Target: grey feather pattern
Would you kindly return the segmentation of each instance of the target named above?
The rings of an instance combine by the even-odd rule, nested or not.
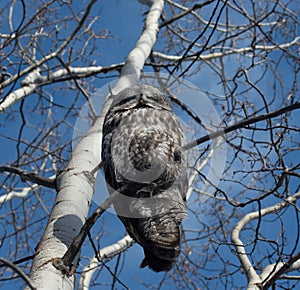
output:
[[[153,271],[169,271],[180,252],[180,226],[182,219],[186,217],[186,194],[188,183],[186,158],[179,153],[179,149],[184,143],[184,137],[180,123],[163,94],[157,89],[148,85],[135,85],[122,91],[115,97],[112,105],[106,116],[103,127],[102,154],[103,169],[110,194],[116,190],[120,193],[114,201],[115,210],[131,237],[137,241],[144,249],[145,258],[140,267],[149,266]]]

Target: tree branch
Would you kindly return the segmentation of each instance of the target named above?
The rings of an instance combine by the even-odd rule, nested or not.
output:
[[[9,85],[16,80],[21,77],[33,71],[37,68],[39,67],[46,62],[54,58],[67,46],[82,27],[88,16],[89,15],[93,5],[95,4],[97,0],[91,0],[87,6],[86,10],[84,14],[78,23],[78,24],[65,41],[53,52],[47,55],[38,61],[29,66],[22,71],[17,74],[13,75],[12,77],[5,81],[0,84],[0,90]]]
[[[263,271],[264,276],[266,276],[266,274],[270,274],[267,276],[272,276],[270,277],[266,277],[269,278],[265,284],[264,282],[263,290],[268,290],[276,281],[278,279],[282,277],[282,275],[288,272],[300,269],[300,262],[299,264],[300,258],[300,251],[299,253],[292,257],[287,262],[283,263],[279,263],[271,265],[269,265],[267,269]],[[296,262],[297,264],[295,268],[295,266]]]
[[[72,275],[76,269],[76,265],[72,264],[75,258],[79,252],[84,241],[91,229],[98,219],[112,203],[113,201],[120,192],[116,191],[110,195],[92,214],[86,221],[82,227],[79,233],[75,238],[62,258],[57,258],[53,259],[53,264],[55,267],[63,272],[63,274]]]
[[[159,27],[161,28],[172,23],[173,22],[183,17],[193,11],[197,9],[200,9],[205,6],[210,4],[211,3],[215,1],[213,0],[209,0],[203,3],[197,3],[193,6],[191,8],[187,8],[186,10],[181,13],[180,13],[169,19],[164,21],[165,22],[161,23]]]
[[[99,262],[106,258],[111,258],[118,254],[122,252],[134,244],[134,241],[128,234],[115,243],[106,247],[102,249],[91,259],[89,263],[83,270],[79,280],[78,290],[88,290],[89,288],[90,282],[94,273],[97,269]]]
[[[140,77],[140,74],[144,66],[146,60],[149,56],[152,50],[157,38],[157,34],[159,29],[158,23],[163,10],[164,4],[164,0],[154,0],[146,19],[145,24],[145,28],[132,51],[129,54],[126,60],[126,62],[121,71],[121,75],[112,91],[113,95],[115,95],[123,89],[134,84],[136,84]]]
[[[182,147],[180,150],[183,152],[191,149],[194,147],[210,140],[218,137],[241,128],[245,128],[249,125],[261,121],[273,118],[288,112],[299,109],[300,107],[300,102],[298,102],[293,104],[272,112],[264,114],[251,118],[246,119],[238,123],[233,125],[206,135],[190,142]]]
[[[250,261],[247,254],[243,243],[239,237],[241,231],[250,221],[254,220],[271,213],[276,212],[291,204],[295,203],[300,197],[300,192],[297,192],[295,195],[287,197],[284,201],[263,209],[259,211],[252,212],[247,214],[237,223],[232,232],[231,239],[236,249],[236,252],[240,260],[241,264],[245,271],[248,279],[248,290],[253,289],[260,290],[263,284],[262,277],[257,274]],[[269,281],[264,282],[266,286],[267,285],[271,286],[270,282],[274,283],[276,279],[285,272],[291,265],[293,263],[299,259],[300,254],[298,254],[287,263],[282,264],[282,268],[276,269],[276,274],[271,275],[277,278],[270,278]],[[266,276],[266,269],[263,275]],[[264,285],[263,289],[267,289]]]
[[[80,67],[69,67],[66,69],[61,69],[51,72],[44,76],[41,75],[35,71],[29,74],[22,82],[22,87],[16,90],[5,97],[0,101],[0,115],[7,110],[7,109],[27,96],[35,92],[39,87],[56,82],[66,81],[71,79],[75,79],[88,77],[100,73],[106,73],[110,71],[116,70],[120,70],[124,63],[120,63],[109,66],[102,66]]]
[[[37,289],[33,284],[33,283],[29,277],[18,267],[14,264],[8,260],[1,257],[0,256],[0,261],[2,264],[2,265],[0,264],[0,268],[3,264],[4,267],[4,265],[10,268],[18,274],[25,282],[28,287],[33,290],[37,290]]]
[[[55,179],[46,178],[39,175],[35,173],[30,172],[16,167],[10,166],[0,166],[0,173],[4,172],[8,172],[13,173],[19,175],[22,181],[26,181],[27,180],[35,183],[39,185],[44,186],[55,189],[56,185]]]
[[[207,54],[203,54],[199,56],[195,54],[185,56],[183,60],[183,56],[169,55],[159,52],[152,52],[153,56],[162,60],[175,62],[180,61],[189,61],[198,59],[199,61],[204,60],[210,60],[223,57],[228,55],[237,54],[244,54],[253,52],[257,50],[264,51],[275,51],[286,48],[290,47],[298,43],[300,39],[300,37],[296,37],[292,42],[275,45],[257,45],[253,47],[248,47],[233,49],[235,48],[230,47],[226,49],[226,47],[222,47],[222,52],[215,52]]]

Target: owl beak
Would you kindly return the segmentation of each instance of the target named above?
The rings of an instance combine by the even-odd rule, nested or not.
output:
[[[146,94],[145,96],[142,92],[139,96],[138,103],[142,104],[146,104],[147,103],[147,99]]]

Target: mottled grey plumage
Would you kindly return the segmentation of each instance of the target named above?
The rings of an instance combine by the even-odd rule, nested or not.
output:
[[[147,85],[135,85],[121,91],[114,99],[112,106],[106,116],[103,127],[102,154],[103,169],[110,193],[117,191],[121,194],[114,201],[115,210],[130,235],[134,239],[144,248],[145,258],[140,267],[148,266],[155,271],[169,271],[180,252],[180,225],[182,220],[186,215],[187,168],[186,160],[178,150],[184,144],[184,136],[179,121],[172,111],[170,106],[162,93],[154,87]]]

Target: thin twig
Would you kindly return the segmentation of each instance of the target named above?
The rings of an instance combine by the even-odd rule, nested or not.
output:
[[[35,173],[30,172],[16,167],[10,166],[0,166],[0,173],[4,172],[8,172],[16,174],[20,176],[23,182],[24,181],[30,181],[35,183],[39,185],[45,186],[51,188],[56,188],[56,184],[55,179],[46,178],[39,175]]]
[[[61,53],[62,50],[73,40],[75,36],[82,27],[84,23],[88,17],[91,11],[92,7],[97,1],[98,0],[91,0],[87,7],[85,12],[83,16],[80,20],[78,24],[65,41],[53,52],[45,56],[41,59],[37,61],[23,70],[13,76],[9,79],[0,84],[0,89],[1,89],[9,85],[13,82],[15,81],[22,76],[31,72],[38,67],[42,65],[46,62],[54,58]]]
[[[35,290],[37,289],[33,284],[29,277],[18,267],[14,264],[8,260],[0,257],[0,262],[10,268],[18,274],[26,283],[30,289]],[[1,263],[0,265],[2,266]]]
[[[205,6],[210,4],[211,3],[215,1],[213,0],[209,0],[203,3],[197,3],[193,6],[178,14],[171,18],[166,20],[162,23],[160,24],[159,28],[161,28],[172,23],[173,22],[183,17],[193,11],[197,9],[199,9]]]
[[[283,114],[300,108],[300,102],[298,102],[293,104],[272,112],[264,114],[251,118],[246,119],[233,125],[214,132],[206,135],[190,142],[183,146],[180,150],[183,152],[191,149],[196,146],[215,138],[222,136],[228,133],[236,130],[240,128],[244,128],[249,125],[261,121],[273,118]]]

